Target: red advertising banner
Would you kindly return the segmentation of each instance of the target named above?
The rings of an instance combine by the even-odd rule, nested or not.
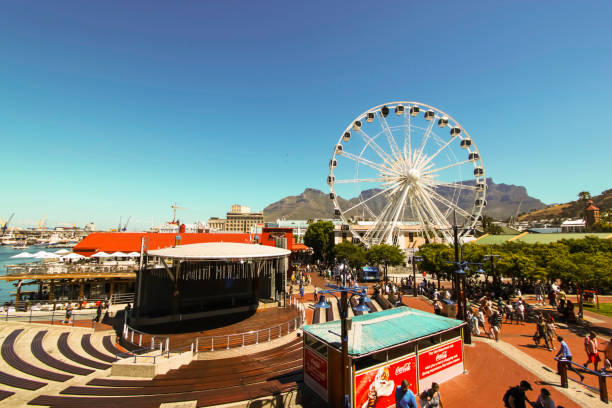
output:
[[[319,393],[326,393],[327,389],[327,361],[318,354],[307,347],[304,347],[304,364],[305,380],[309,386]],[[327,394],[323,397],[327,400]]]
[[[462,349],[462,341],[459,337],[459,339],[437,346],[419,352],[418,356],[419,368],[419,381],[429,377],[462,363],[463,358]],[[436,382],[443,382],[446,378],[442,378]]]
[[[417,378],[416,357],[413,353],[411,356],[400,359],[382,366],[378,366],[355,375],[355,408],[388,408],[396,406],[395,395],[396,387],[401,385],[401,382],[406,378],[411,384],[411,389],[416,395],[417,391]]]

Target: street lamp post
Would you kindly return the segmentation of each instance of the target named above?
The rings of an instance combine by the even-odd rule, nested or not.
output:
[[[350,366],[348,352],[348,321],[349,293],[353,297],[357,295],[361,297],[358,305],[355,310],[364,312],[371,310],[365,303],[370,301],[367,295],[367,287],[351,287],[332,285],[329,284],[325,286],[331,289],[320,290],[319,302],[314,305],[315,308],[320,308],[325,309],[331,306],[326,302],[324,294],[328,294],[333,296],[339,301],[340,305],[339,309],[341,321],[341,348],[342,360],[341,381],[344,397],[344,408],[350,408],[350,387],[351,383],[350,372]],[[335,292],[340,292],[340,298],[339,300]]]
[[[422,262],[423,258],[419,256],[415,256],[413,253],[412,259],[413,279],[413,297],[417,297],[416,275],[416,262],[421,260]]]
[[[483,262],[490,261],[493,280],[495,291],[500,297],[501,295],[501,279],[498,279],[495,273],[495,262],[496,258],[498,260],[502,258],[500,255],[494,254],[490,253],[492,254],[485,255],[483,258]],[[486,281],[486,277],[485,275],[485,279]]]

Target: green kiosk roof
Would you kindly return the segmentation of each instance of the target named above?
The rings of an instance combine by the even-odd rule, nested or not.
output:
[[[441,316],[411,308],[404,306],[400,307],[353,317],[349,327],[348,351],[349,355],[364,355],[421,338],[456,328],[465,323],[461,321]],[[303,331],[312,335],[324,342],[340,350],[340,344],[341,320],[311,325],[302,326]]]

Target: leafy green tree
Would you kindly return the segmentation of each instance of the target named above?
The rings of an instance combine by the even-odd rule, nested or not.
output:
[[[603,221],[599,221],[593,225],[588,228],[589,233],[590,232],[612,232],[612,223],[605,222]]]
[[[448,262],[454,261],[454,250],[447,245],[435,243],[431,243],[420,246],[418,254],[423,260],[420,264],[420,268],[430,273],[435,274],[438,280],[442,277],[448,279],[452,277],[456,267]]]
[[[332,250],[334,243],[334,226],[332,222],[326,221],[317,221],[317,222],[310,223],[304,236],[304,243],[313,249],[313,258],[316,260],[322,261],[326,263],[333,257]]]
[[[591,195],[590,192],[586,191],[581,191],[583,192],[579,192],[578,195],[579,201],[585,202],[591,199]]]
[[[382,264],[386,261],[387,265],[391,265],[395,266],[403,264],[405,260],[405,255],[399,247],[393,245],[383,244],[374,245],[369,248],[366,254],[367,259],[370,264],[374,265],[378,265]]]
[[[494,220],[494,219],[486,215],[483,215],[482,223],[482,227],[484,232],[492,235],[497,235],[501,234],[502,230],[502,229],[499,225],[493,224]]]
[[[344,258],[350,266],[354,268],[360,268],[367,263],[366,252],[364,248],[358,245],[352,243],[348,241],[344,241],[340,243],[335,245],[333,249],[333,253],[338,262],[341,262]]]

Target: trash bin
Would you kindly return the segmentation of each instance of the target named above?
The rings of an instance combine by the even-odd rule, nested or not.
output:
[[[443,300],[442,301],[442,314],[446,316],[451,318],[455,318],[457,315],[457,303],[452,300],[445,299]]]

